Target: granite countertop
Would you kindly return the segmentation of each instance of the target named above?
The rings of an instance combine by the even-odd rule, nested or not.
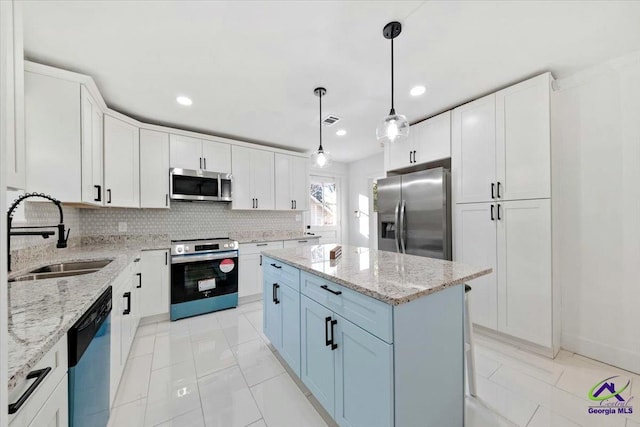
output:
[[[99,259],[112,259],[112,262],[97,272],[84,275],[29,281],[9,282],[8,294],[9,323],[8,328],[8,388],[10,392],[28,374],[41,359],[75,323],[108,287],[143,250],[169,249],[169,240],[134,244],[112,244],[85,246],[57,250],[54,256],[28,266],[20,271],[13,272],[9,277],[14,277],[36,268],[53,263]]]
[[[321,238],[319,234],[310,235],[303,232],[275,231],[259,232],[252,231],[254,232],[233,232],[229,233],[229,239],[237,241],[241,244],[246,243],[256,243],[278,241],[312,239]]]
[[[263,251],[262,254],[339,284],[391,305],[400,305],[458,284],[466,283],[473,279],[491,273],[491,268],[476,267],[456,262],[376,250],[366,248],[342,245],[342,256],[337,260],[329,260],[329,253],[337,245],[325,244]]]

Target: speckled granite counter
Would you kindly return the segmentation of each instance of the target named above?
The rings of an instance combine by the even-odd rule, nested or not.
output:
[[[53,263],[99,259],[114,259],[111,263],[99,271],[90,274],[33,281],[10,282],[8,292],[9,325],[8,330],[8,387],[11,391],[18,382],[25,378],[28,373],[81,316],[131,262],[140,255],[141,250],[165,249],[169,248],[169,239],[144,242],[134,242],[88,246],[57,250],[54,256],[35,263],[19,271],[14,272],[8,277],[13,277],[35,268]]]
[[[249,232],[241,231],[229,233],[229,238],[238,241],[240,244],[245,243],[255,243],[276,241],[297,240],[320,238],[320,235],[310,235],[300,231],[251,231]]]
[[[416,256],[342,245],[342,256],[337,260],[329,260],[329,252],[336,245],[330,244],[262,251],[262,254],[339,284],[371,297],[392,305],[403,304],[458,284],[465,283],[475,278],[491,273],[491,268],[476,267],[454,262]]]

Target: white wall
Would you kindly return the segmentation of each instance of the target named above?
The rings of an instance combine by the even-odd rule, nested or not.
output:
[[[638,53],[558,81],[559,90],[552,94],[552,123],[554,271],[554,282],[562,288],[562,346],[566,349],[640,373],[640,71],[640,51]]]
[[[385,176],[384,167],[384,156],[383,152],[348,164],[348,181],[349,185],[348,204],[348,211],[346,217],[348,222],[349,236],[348,241],[350,245],[368,247],[372,249],[377,249],[377,215],[373,211],[372,184],[374,180]],[[356,217],[355,211],[360,212],[360,218]]]

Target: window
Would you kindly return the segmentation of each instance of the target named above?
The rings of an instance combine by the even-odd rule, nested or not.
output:
[[[311,176],[310,195],[310,226],[334,227],[338,225],[338,208],[337,204],[338,198],[337,191],[337,187],[334,179],[329,177]]]

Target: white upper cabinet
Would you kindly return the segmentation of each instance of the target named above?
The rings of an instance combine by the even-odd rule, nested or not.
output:
[[[500,183],[500,198],[506,200],[542,198],[550,198],[550,94],[551,76],[549,72],[541,75],[497,92],[496,98],[497,183]]]
[[[87,204],[102,206],[104,202],[103,187],[103,113],[95,100],[91,95],[85,86],[81,86],[81,118],[82,122],[81,126],[82,130],[82,201]]]
[[[169,154],[170,148],[169,137],[168,133],[144,129],[140,129],[140,208],[169,208]]]
[[[269,151],[260,150],[234,145],[232,148],[232,171],[233,175],[232,194],[233,201],[232,206],[233,209],[248,209],[271,210],[275,210],[275,186],[274,153]]]
[[[391,144],[385,145],[386,170],[395,170],[448,158],[451,156],[451,113],[448,111],[431,118],[415,124],[411,126],[409,136],[406,140]]]
[[[104,115],[104,148],[105,186],[106,192],[105,196],[106,206],[121,207],[140,207],[139,138],[139,128],[122,120],[113,117],[109,115]]]
[[[452,171],[453,187],[455,194],[454,201],[458,203],[491,201],[496,192],[496,139],[495,116],[495,94],[491,94],[457,108],[453,110],[452,123]],[[494,191],[492,195],[492,186]]]
[[[275,155],[275,210],[308,210],[309,188],[309,162],[307,158],[300,157],[277,153]]]
[[[172,168],[192,169],[195,170],[200,169],[212,172],[231,173],[231,148],[229,144],[178,135],[170,134],[170,164]]]
[[[78,83],[34,72],[25,72],[25,118],[27,191],[48,194],[62,202],[73,203],[82,203],[81,140],[81,85]]]

